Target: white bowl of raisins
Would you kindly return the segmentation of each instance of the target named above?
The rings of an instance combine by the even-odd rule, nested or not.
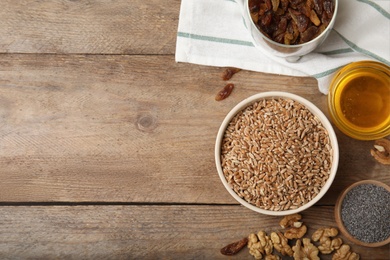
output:
[[[264,53],[275,56],[284,58],[290,62],[296,62],[303,56],[311,52],[324,42],[334,25],[338,8],[338,0],[236,0],[243,6],[242,10],[246,26],[251,34],[254,45]]]

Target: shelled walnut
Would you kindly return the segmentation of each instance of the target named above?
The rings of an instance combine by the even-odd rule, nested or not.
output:
[[[298,223],[302,218],[303,217],[299,214],[291,214],[293,215],[288,215],[282,218],[282,219],[279,223],[279,224],[282,228],[286,228],[298,225],[300,225],[295,223]]]
[[[357,254],[351,251],[350,246],[345,244],[344,244],[336,251],[337,252],[333,255],[332,260],[359,260],[360,258],[361,257]]]
[[[307,231],[307,227],[301,222],[299,221],[303,217],[299,214],[292,214],[294,215],[289,215],[284,217],[279,223],[282,228],[289,228],[285,231],[284,236],[288,239],[296,239],[301,238],[305,235]]]
[[[299,226],[301,227],[293,227],[285,231],[284,236],[289,239],[297,239],[301,238],[305,235],[307,231],[307,227],[304,225]]]
[[[319,259],[319,253],[324,254],[329,254],[333,253],[332,260],[359,260],[360,256],[352,251],[349,245],[343,244],[343,241],[338,237],[338,229],[334,227],[324,227],[320,228],[313,233],[311,238],[303,237],[308,229],[301,220],[302,216],[298,214],[295,214],[284,217],[279,223],[279,225],[286,230],[287,236],[280,231],[271,232],[270,236],[267,235],[265,231],[260,231],[256,234],[252,233],[247,238],[228,245],[221,250],[221,254],[230,255],[233,247],[235,253],[242,249],[238,247],[246,243],[250,253],[255,259],[276,260],[281,259],[280,255],[285,256],[294,257],[295,260],[315,260]],[[291,247],[289,243],[292,239],[296,240],[295,245]],[[311,241],[319,243],[318,247]],[[297,239],[293,236],[300,236]],[[234,249],[239,248],[238,251]],[[294,238],[288,238],[292,236]]]
[[[374,149],[371,149],[371,154],[378,162],[386,165],[390,165],[390,140],[384,138],[375,141]]]
[[[260,231],[256,234],[250,234],[248,238],[248,243],[249,253],[255,257],[255,259],[262,259],[263,255],[271,255],[273,250],[273,245],[271,240],[266,234],[264,231]]]
[[[272,232],[270,236],[273,243],[274,248],[278,251],[284,256],[288,255],[289,257],[293,256],[293,253],[292,249],[288,243],[288,239],[280,232]]]
[[[276,255],[266,255],[264,259],[265,260],[280,260],[281,259],[280,256]]]
[[[298,259],[317,260],[321,260],[318,256],[319,251],[317,247],[313,244],[311,243],[309,238],[303,238],[302,241],[299,238],[296,242],[295,246],[291,247],[294,252],[293,257],[295,258],[293,259]]]
[[[341,238],[336,238],[332,239],[330,238],[335,237],[338,235],[338,231],[336,228],[332,227],[330,228],[321,228],[314,232],[312,236],[312,240],[315,242],[319,241],[320,243],[319,247],[318,248],[322,254],[328,254],[332,253],[335,249],[339,249],[342,244],[343,243]]]

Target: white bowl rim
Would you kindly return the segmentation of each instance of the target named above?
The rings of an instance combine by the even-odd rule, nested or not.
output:
[[[276,91],[271,91],[267,92],[262,92],[251,96],[238,103],[227,115],[224,119],[218,131],[215,147],[215,160],[218,174],[227,191],[242,205],[256,212],[261,213],[266,215],[281,216],[293,214],[303,211],[314,205],[316,203],[324,196],[330,187],[336,175],[339,161],[339,149],[336,135],[330,122],[321,110],[311,102],[300,96],[288,92]],[[225,130],[231,120],[237,113],[256,101],[269,98],[281,98],[294,100],[302,104],[311,111],[314,115],[318,117],[328,133],[331,143],[333,154],[332,164],[329,177],[317,196],[299,208],[285,211],[277,211],[265,210],[257,207],[240,198],[228,184],[222,170],[220,154],[221,144]]]

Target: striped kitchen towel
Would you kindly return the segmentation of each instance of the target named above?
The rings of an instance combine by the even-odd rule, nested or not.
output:
[[[267,56],[254,47],[249,34],[244,24],[240,6],[233,0],[182,0],[178,28],[175,58],[177,62],[185,62],[204,65],[223,67],[234,67],[254,71],[296,76],[311,76],[318,80],[319,89],[322,93],[327,94],[330,81],[336,70],[351,62],[362,60],[377,60],[390,66],[390,0],[340,0],[336,22],[330,34],[324,43],[312,53],[305,56],[295,63],[290,63],[281,58]]]

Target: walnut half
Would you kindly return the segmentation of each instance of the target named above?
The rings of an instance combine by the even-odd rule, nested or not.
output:
[[[339,249],[340,248],[342,244],[342,239],[340,238],[336,238],[332,239],[330,238],[334,237],[338,235],[338,231],[335,227],[332,227],[328,228],[321,228],[314,232],[312,236],[312,240],[316,242],[320,240],[320,246],[319,244],[318,248],[322,254],[328,254],[332,253],[335,249]]]
[[[298,259],[317,260],[321,260],[318,256],[319,251],[317,247],[311,243],[309,238],[303,238],[302,241],[299,238],[296,242],[295,246],[292,247],[292,248],[294,252],[293,257],[294,255],[294,259]]]
[[[351,252],[350,247],[349,245],[344,244],[338,249],[334,255],[333,254],[332,260],[359,260],[360,258],[361,257],[357,254],[353,252]]]
[[[262,259],[264,254],[265,255],[271,255],[273,250],[273,245],[271,240],[266,234],[264,231],[259,231],[257,235],[255,234],[250,234],[248,237],[248,243],[249,253],[257,259]]]
[[[279,224],[282,228],[286,228],[298,225],[294,223],[302,223],[298,221],[302,219],[302,216],[299,214],[291,214],[293,215],[288,215],[284,217],[283,218],[279,223]]]
[[[301,238],[305,235],[307,231],[307,227],[304,225],[299,226],[301,227],[293,227],[285,231],[284,236],[288,239],[296,239]]]
[[[301,238],[305,235],[307,231],[307,227],[301,222],[298,220],[302,220],[302,216],[299,214],[293,214],[291,215],[286,216],[280,221],[279,225],[283,228],[289,228],[285,231],[284,236],[288,239],[296,239]]]
[[[288,255],[289,257],[293,256],[293,253],[292,249],[288,243],[288,239],[280,232],[272,232],[270,236],[273,243],[274,248],[278,251],[284,256]]]
[[[371,149],[371,154],[378,162],[386,165],[390,165],[390,140],[384,138],[375,141],[374,149]]]

